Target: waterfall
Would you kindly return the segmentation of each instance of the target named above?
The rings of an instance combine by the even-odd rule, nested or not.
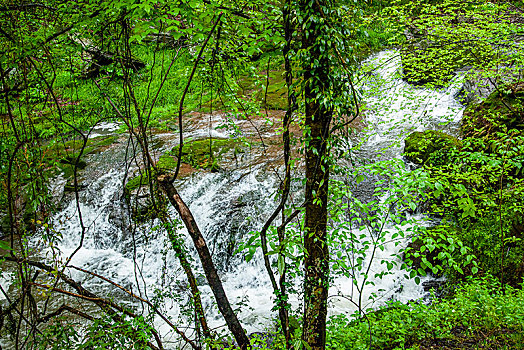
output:
[[[31,242],[42,258],[52,259],[58,252],[62,262],[79,248],[70,263],[104,276],[136,294],[160,300],[160,310],[175,320],[191,323],[184,315],[188,294],[183,272],[172,250],[166,234],[155,221],[134,226],[127,215],[126,203],[122,199],[123,190],[125,142],[98,154],[90,155],[90,165],[84,172],[93,172],[84,183],[88,186],[81,191],[79,206],[73,198],[52,219],[52,228],[60,238],[50,249],[36,238]],[[273,328],[272,323],[277,314],[272,311],[274,296],[259,251],[249,263],[245,261],[243,253],[232,255],[240,240],[248,240],[250,231],[259,230],[275,206],[274,198],[279,184],[278,179],[261,166],[215,173],[201,172],[178,183],[181,196],[188,204],[205,236],[218,268],[228,297],[238,311],[239,319],[249,333]],[[384,51],[363,62],[363,72],[359,82],[364,103],[364,117],[366,126],[353,143],[361,143],[355,156],[370,160],[401,159],[402,140],[410,131],[432,129],[455,131],[463,109],[454,97],[458,92],[460,81],[445,89],[431,90],[414,87],[402,81],[399,71],[401,62],[397,51]],[[375,286],[366,288],[362,299],[367,301],[375,293],[373,307],[378,306],[391,299],[404,302],[424,296],[424,288],[405,276],[405,272],[398,269],[385,278],[370,278]],[[188,238],[185,244],[193,256],[195,272],[201,288],[203,301],[211,326],[224,330],[224,321],[219,315],[191,242]],[[140,310],[140,306],[119,291],[100,280],[68,268],[68,273],[86,288],[107,295],[117,297]],[[351,278],[335,277],[329,294],[357,297]],[[401,246],[390,243],[378,252],[373,261],[364,261],[363,265],[372,264],[371,272],[385,268],[379,262],[397,253]],[[332,297],[330,301],[330,314],[344,313],[352,314],[357,308],[345,298]],[[157,326],[165,339],[175,339],[168,326],[158,320]],[[365,186],[373,190],[371,178],[362,183],[361,196],[369,196]],[[301,293],[292,295],[290,301],[294,309],[299,309]],[[81,211],[85,238],[83,244],[79,249],[82,230],[77,210]],[[197,136],[208,135],[208,129],[191,133]],[[108,125],[105,132],[96,135],[114,132],[114,125]],[[387,226],[388,237],[394,234],[394,226]],[[300,291],[300,280],[291,280],[296,289]],[[367,231],[355,230],[356,235],[368,235]],[[422,218],[423,214],[416,214],[415,219]],[[180,232],[184,235],[186,230],[181,227]],[[225,136],[221,130],[217,135]]]

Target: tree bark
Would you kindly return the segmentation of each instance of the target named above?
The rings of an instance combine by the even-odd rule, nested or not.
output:
[[[327,210],[329,167],[327,160],[329,154],[327,143],[331,113],[322,102],[322,98],[329,88],[329,61],[320,41],[322,26],[318,16],[322,11],[320,2],[314,2],[302,1],[300,6],[305,22],[302,38],[302,48],[310,53],[308,59],[304,64],[305,97],[306,105],[305,115],[306,151],[306,175],[304,244],[305,256],[304,309],[302,341],[306,343],[314,350],[325,349],[327,305],[329,269],[329,253],[327,243]]]
[[[191,292],[196,315],[201,327],[205,338],[212,339],[212,335],[208,325],[200,296],[200,293],[196,279],[191,268],[190,263],[186,257],[186,251],[178,241],[177,243],[178,238],[173,228],[169,225],[169,221],[167,217],[162,216],[161,219],[164,224],[176,255],[187,277]]]
[[[178,193],[172,182],[171,177],[167,175],[159,175],[158,180],[160,187],[166,194],[170,202],[175,208],[181,217],[193,241],[198,254],[208,282],[217,302],[218,307],[225,320],[228,327],[241,349],[245,350],[250,347],[250,342],[233,310],[224,290],[205,240],[190,210]]]

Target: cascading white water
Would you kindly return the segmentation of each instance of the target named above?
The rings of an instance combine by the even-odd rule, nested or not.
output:
[[[277,315],[271,311],[273,305],[273,292],[259,253],[250,262],[246,262],[241,254],[230,256],[239,239],[247,239],[250,231],[259,229],[275,205],[272,197],[278,184],[274,177],[256,166],[248,172],[244,170],[215,173],[201,173],[182,183],[180,193],[188,204],[206,237],[221,274],[228,297],[239,309],[239,317],[248,332],[261,331],[272,327],[271,322]],[[101,274],[137,294],[150,298],[166,292],[160,308],[162,312],[176,319],[184,312],[183,304],[188,297],[184,282],[185,278],[165,233],[156,227],[157,223],[143,224],[133,230],[127,217],[123,214],[125,205],[121,199],[124,173],[120,162],[110,163],[106,161],[100,176],[95,176],[80,194],[80,205],[85,235],[83,244],[73,258],[70,264]],[[369,59],[364,65],[375,67],[371,73],[364,74],[361,82],[363,98],[366,105],[365,119],[367,126],[358,156],[373,159],[401,158],[401,142],[409,131],[450,128],[443,123],[455,123],[460,119],[463,108],[454,99],[459,87],[454,87],[441,91],[433,91],[414,87],[402,81],[399,74],[400,60],[396,51],[385,51]],[[390,299],[405,301],[423,296],[423,287],[404,277],[405,271],[396,270],[384,279],[371,277],[376,286],[366,288],[362,300],[368,301],[372,292],[377,293],[373,307]],[[72,201],[53,218],[53,229],[63,237],[55,247],[60,251],[63,260],[78,248],[82,233],[76,201]],[[225,324],[219,315],[189,239],[186,245],[195,258],[195,270],[200,283],[204,305],[212,327],[221,327]],[[71,276],[80,281],[85,288],[111,294],[115,292],[101,281],[70,269]],[[351,278],[335,277],[330,294],[356,298]],[[389,243],[384,251],[378,251],[374,261],[365,260],[364,264],[373,264],[371,272],[384,269],[379,260],[390,259],[400,248]],[[344,298],[330,298],[330,313],[354,313],[356,307]],[[158,320],[159,331],[168,339],[172,336],[169,327]],[[301,302],[296,295],[290,301],[296,309]],[[53,250],[48,248],[39,254],[49,257]],[[388,234],[393,234],[393,226],[386,227]],[[104,157],[103,153],[92,157]]]
[[[361,138],[357,154],[360,159],[377,161],[397,158],[402,160],[403,140],[411,131],[436,130],[444,130],[455,133],[464,108],[456,99],[462,86],[459,78],[444,89],[432,90],[415,87],[401,80],[401,62],[399,52],[390,50],[381,52],[364,62],[360,83],[362,97],[365,107],[365,122],[367,126]],[[386,243],[383,249],[377,249],[371,260],[369,251],[362,263],[365,269],[370,265],[369,271],[371,286],[364,289],[361,308],[376,307],[388,300],[397,300],[403,302],[420,298],[424,293],[422,285],[417,285],[414,280],[407,277],[405,271],[398,269],[381,278],[372,278],[376,274],[384,271],[386,267],[381,262],[387,260],[400,266],[401,262],[397,255],[408,242],[403,240],[397,246],[391,238],[398,228],[388,221],[384,227]],[[346,277],[335,279],[330,295],[343,295],[343,299],[334,296],[331,309],[332,313],[345,313],[349,315],[357,310],[358,293],[352,280]],[[428,225],[423,214],[419,214],[411,217],[413,222],[400,229],[410,230],[413,225]],[[353,233],[359,236],[363,234],[369,237],[370,232],[354,229]],[[372,187],[376,179],[371,176],[363,182],[371,182]],[[358,284],[361,284],[362,276],[358,276]]]

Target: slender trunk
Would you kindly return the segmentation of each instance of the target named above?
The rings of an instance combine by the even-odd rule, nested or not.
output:
[[[304,65],[305,96],[306,104],[305,126],[307,143],[306,148],[306,174],[304,243],[305,255],[304,307],[303,328],[302,340],[314,350],[319,349],[325,349],[327,305],[329,269],[329,253],[327,243],[327,210],[329,167],[327,160],[329,153],[327,145],[331,115],[330,111],[321,103],[323,95],[328,90],[329,62],[319,41],[322,24],[318,22],[318,17],[310,18],[321,12],[320,3],[303,1],[301,5],[301,11],[304,15],[306,24],[301,47],[309,52],[309,59]]]
[[[218,307],[226,322],[228,327],[241,349],[245,350],[250,347],[250,342],[232,308],[226,295],[204,238],[189,208],[181,198],[168,175],[159,175],[158,180],[160,187],[166,194],[170,202],[175,208],[181,217],[193,241],[197,251],[209,285],[216,299]]]
[[[191,292],[195,309],[195,312],[205,338],[210,339],[212,338],[211,332],[208,326],[203,307],[197,282],[186,256],[186,252],[173,229],[168,225],[169,221],[166,217],[161,217],[162,222],[165,224],[172,246],[179,261],[187,277]]]

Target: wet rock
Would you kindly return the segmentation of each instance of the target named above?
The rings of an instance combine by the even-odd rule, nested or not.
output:
[[[414,163],[421,165],[425,163],[432,157],[432,165],[442,165],[449,160],[449,153],[460,148],[462,143],[454,137],[439,131],[429,130],[422,132],[412,132],[405,140],[404,152],[406,159]]]
[[[231,152],[234,159],[239,154],[245,152],[237,140],[231,139],[205,138],[184,143],[182,151],[182,162],[190,165],[196,169],[204,169],[216,172],[223,168],[222,162]],[[177,145],[169,154],[170,156],[177,157],[179,154],[179,148]]]
[[[423,286],[425,292],[429,292],[432,290],[436,291],[438,293],[439,291],[442,292],[442,290],[446,283],[446,281],[440,280],[429,280],[431,281],[426,281],[422,283],[422,287]]]
[[[85,47],[85,50],[89,57],[91,63],[86,70],[83,75],[84,78],[90,78],[88,79],[96,78],[103,73],[108,74],[103,68],[114,63],[116,55],[111,52],[102,50],[101,48],[95,46]],[[134,57],[123,57],[122,62],[125,68],[132,69],[133,71],[137,71],[146,67],[146,64],[140,60]]]
[[[74,192],[75,190],[75,186],[73,181],[71,180],[64,185],[64,192]],[[78,191],[82,191],[84,190],[88,187],[87,184],[83,183],[78,183],[77,185],[77,189]]]
[[[77,157],[69,156],[63,157],[65,158],[60,159],[60,163],[64,164],[68,164],[76,167],[81,170],[85,169],[87,165],[86,161],[82,159],[79,159],[77,162]]]
[[[482,100],[486,98],[494,91],[496,87],[493,83],[493,81],[488,78],[480,77],[472,77],[465,80],[461,88],[455,97],[461,104],[467,106],[471,104]]]
[[[129,209],[124,205],[118,201],[115,201],[111,208],[109,214],[108,219],[112,224],[121,229],[126,230],[130,230],[130,222]]]
[[[175,38],[172,33],[168,32],[160,32],[156,33],[148,33],[144,41],[147,42],[157,43],[172,47],[176,47],[180,45],[184,42],[185,38],[183,37],[179,39],[175,39]]]

